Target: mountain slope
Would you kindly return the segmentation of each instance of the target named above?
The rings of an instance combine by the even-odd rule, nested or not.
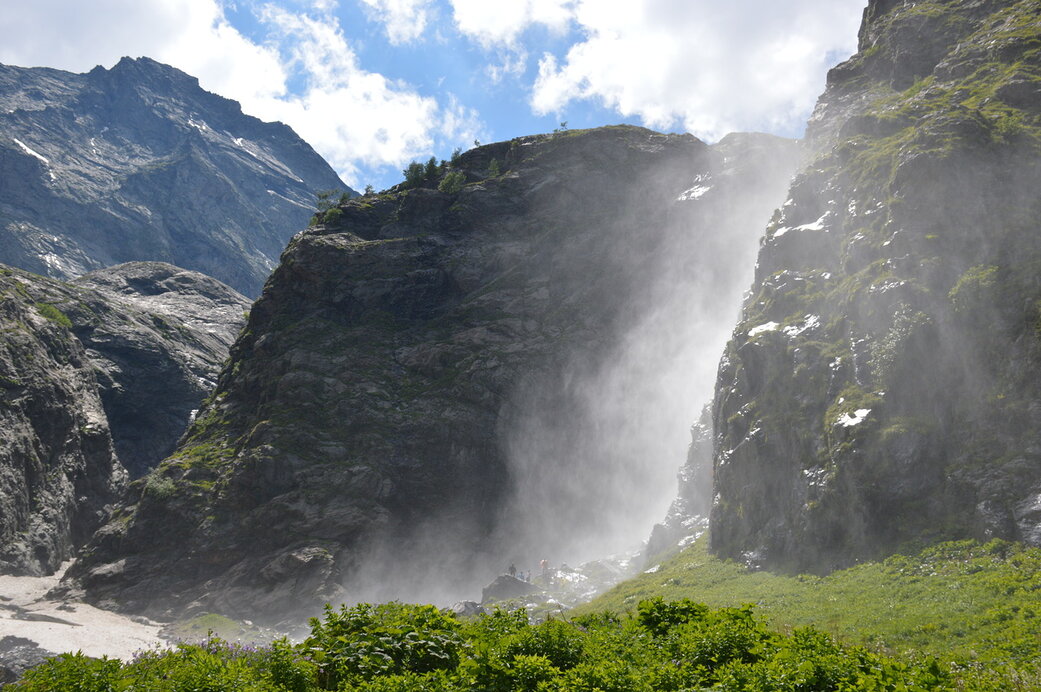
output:
[[[866,9],[858,54],[832,71],[807,135],[817,158],[794,180],[788,200],[767,230],[751,295],[721,363],[714,410],[716,498],[711,517],[712,547],[723,555],[777,567],[820,571],[942,539],[997,536],[1041,545],[1041,328],[1041,11],[1036,2],[961,0],[909,3],[873,0]]]
[[[734,135],[712,148],[689,136],[663,135],[630,126],[522,138],[474,149],[420,187],[360,198],[325,213],[322,225],[295,236],[257,304],[212,397],[176,453],[140,486],[118,520],[99,532],[84,558],[69,571],[95,601],[157,613],[204,607],[252,618],[297,616],[329,598],[453,598],[474,594],[504,564],[570,556],[630,533],[637,537],[659,511],[645,497],[667,491],[675,452],[682,449],[685,405],[669,420],[654,406],[663,385],[691,396],[691,379],[703,378],[706,392],[713,373],[698,375],[690,347],[720,348],[755,251],[757,232],[782,193],[800,154],[796,143],[769,136]]]
[[[325,162],[288,127],[280,123],[265,123],[242,113],[237,103],[202,90],[195,78],[146,58],[125,58],[108,71],[100,67],[81,75],[51,69],[0,66],[0,249],[0,262],[67,280],[91,270],[133,260],[163,261],[212,275],[248,295],[256,295],[289,237],[309,221],[317,190],[348,189]]]
[[[250,302],[245,298],[212,278],[159,263],[132,263],[89,274],[71,284],[0,266],[0,309],[3,323],[0,342],[0,573],[46,574],[52,572],[105,521],[127,480],[127,466],[134,477],[145,473],[173,449],[205,395],[210,391]]]

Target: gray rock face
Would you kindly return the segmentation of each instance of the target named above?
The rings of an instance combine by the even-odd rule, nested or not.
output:
[[[213,385],[234,336],[243,323],[249,300],[212,278],[160,263],[133,263],[90,274],[70,284],[7,268],[0,268],[0,307],[4,312],[0,346],[2,368],[0,414],[0,572],[34,574],[51,573],[109,517],[111,507],[128,478],[121,458],[134,476],[144,473],[171,451]]]
[[[0,66],[0,207],[0,262],[65,280],[92,270],[132,260],[162,260],[213,276],[249,295],[257,295],[291,234],[308,222],[318,189],[348,189],[326,163],[288,127],[280,123],[264,123],[241,112],[238,104],[200,89],[197,79],[146,58],[124,59],[108,71],[100,67],[81,75],[51,69]]]
[[[90,360],[53,305],[36,300],[10,271],[0,273],[0,481],[0,572],[35,575],[51,573],[105,521],[126,480],[126,473],[116,457]]]
[[[714,440],[710,406],[706,406],[700,419],[691,428],[691,441],[686,460],[678,473],[678,492],[664,520],[654,526],[642,555],[641,564],[649,564],[662,555],[676,550],[702,534],[707,528],[712,499],[713,444]]]
[[[538,587],[530,583],[509,575],[500,575],[491,583],[482,589],[482,597],[481,604],[489,604],[494,602],[520,598],[539,591]]]
[[[68,571],[96,602],[157,614],[199,607],[256,618],[300,617],[328,598],[437,598],[428,589],[435,584],[472,594],[491,578],[487,565],[503,565],[502,547],[536,562],[577,537],[615,531],[631,519],[651,476],[669,457],[631,453],[632,439],[653,411],[640,410],[634,388],[652,362],[644,340],[623,339],[644,330],[666,342],[675,315],[658,315],[657,300],[683,285],[679,315],[701,315],[702,303],[730,318],[742,289],[727,258],[753,256],[760,226],[782,194],[800,152],[794,143],[769,136],[734,136],[711,148],[693,138],[620,127],[525,138],[484,146],[461,155],[456,169],[467,181],[459,191],[439,191],[436,183],[350,201],[292,240],[235,346],[216,392],[173,457],[145,479],[122,517],[99,531],[84,557]],[[691,290],[690,278],[731,288],[733,304],[720,307]],[[625,376],[603,383],[618,360],[630,364]],[[622,402],[606,417],[600,404],[609,400]]]
[[[1041,488],[1041,407],[1037,386],[1041,373],[1041,285],[1039,281],[1041,192],[1041,11],[1036,2],[950,0],[929,5],[872,1],[866,12],[859,53],[832,71],[807,135],[818,156],[794,181],[787,201],[766,232],[751,293],[721,364],[714,408],[716,497],[711,516],[712,548],[727,556],[784,568],[824,570],[942,539],[998,536],[1038,544]]]
[[[34,642],[28,639],[14,636],[0,637],[0,684],[15,682],[21,678],[25,671],[41,663],[47,658],[57,654],[41,648]]]
[[[251,301],[226,285],[210,277],[159,262],[134,262],[93,272],[75,280],[73,286],[90,290],[79,291],[79,304],[87,310],[69,309],[72,329],[94,364],[105,411],[119,458],[134,478],[144,474],[170,453],[206,397],[213,390],[232,343],[243,326]]]

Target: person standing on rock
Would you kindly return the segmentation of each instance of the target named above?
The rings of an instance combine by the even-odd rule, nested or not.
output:
[[[516,578],[516,574],[517,572],[515,565],[516,564],[511,563],[508,569],[508,573],[510,577]]]

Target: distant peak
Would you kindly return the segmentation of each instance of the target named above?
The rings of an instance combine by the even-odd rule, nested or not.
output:
[[[114,76],[132,75],[139,76],[144,75],[169,79],[176,81],[181,81],[197,87],[199,83],[197,78],[190,75],[177,68],[148,57],[132,58],[124,55],[111,69],[101,71]],[[95,74],[99,68],[95,68],[90,74]]]

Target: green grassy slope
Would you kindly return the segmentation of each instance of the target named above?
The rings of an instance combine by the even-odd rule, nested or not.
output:
[[[756,612],[773,627],[783,629],[812,625],[845,641],[904,657],[935,655],[951,662],[1029,666],[1041,659],[1041,550],[997,540],[984,544],[968,541],[943,543],[911,556],[893,556],[882,562],[863,564],[825,576],[780,574],[749,570],[737,562],[720,560],[709,553],[707,535],[678,554],[665,560],[654,573],[645,573],[612,589],[597,599],[578,608],[577,613],[603,610],[634,611],[641,600],[658,597],[668,600],[687,598],[715,607],[754,603]]]

